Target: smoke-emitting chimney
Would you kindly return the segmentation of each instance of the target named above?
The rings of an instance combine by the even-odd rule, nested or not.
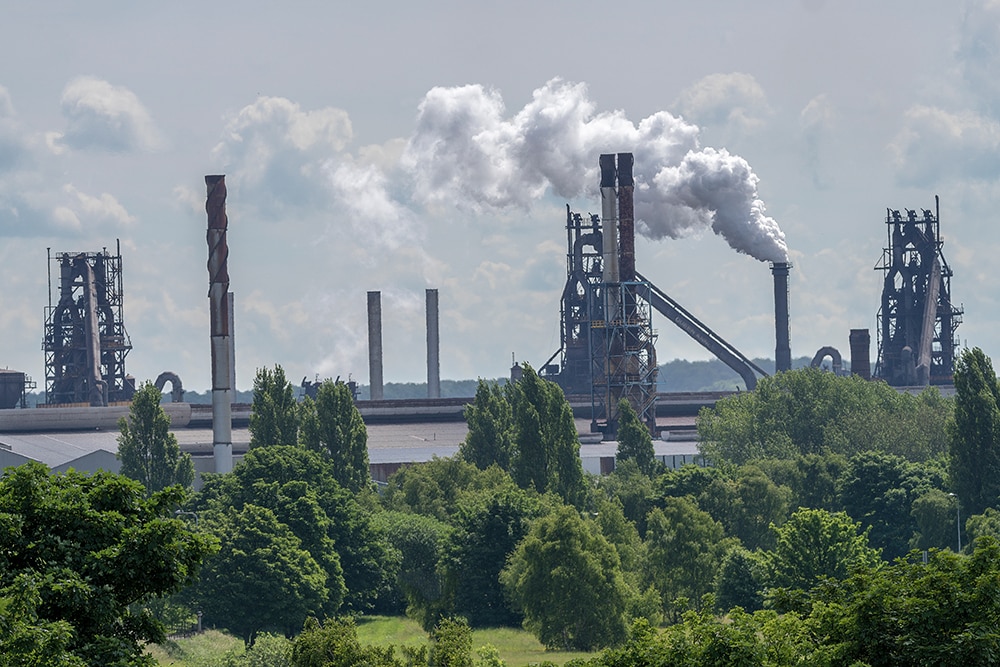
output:
[[[618,211],[619,246],[620,250],[619,273],[621,282],[631,282],[636,280],[635,257],[634,202],[633,198],[634,192],[633,167],[634,159],[632,153],[619,153],[617,157]]]
[[[427,398],[440,398],[439,328],[438,295],[438,289],[426,289],[426,320],[427,352]]]
[[[383,364],[381,310],[381,296],[379,291],[368,291],[367,296],[368,321],[369,371],[370,400],[383,400]]]
[[[770,265],[774,280],[776,345],[775,354],[775,371],[779,372],[791,370],[790,331],[788,299],[788,277],[791,264],[786,262],[775,262]]]
[[[216,474],[232,472],[232,422],[231,417],[232,389],[230,385],[232,376],[232,351],[230,346],[231,320],[229,301],[228,248],[226,237],[228,222],[225,205],[227,192],[224,175],[207,175],[205,179],[207,191],[206,209],[208,220],[207,240],[209,249],[208,267],[210,282],[209,296],[210,302],[212,376],[213,450]]]

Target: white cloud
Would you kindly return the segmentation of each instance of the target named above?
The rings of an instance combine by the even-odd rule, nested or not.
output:
[[[65,131],[55,138],[54,144],[80,150],[94,149],[116,152],[149,151],[161,147],[162,139],[149,113],[133,92],[126,87],[116,86],[104,80],[89,76],[78,78],[69,83],[63,91],[61,109],[67,123]]]
[[[803,143],[804,158],[814,184],[818,188],[825,188],[827,179],[823,168],[821,151],[824,143],[833,135],[836,113],[832,104],[827,95],[822,94],[811,99],[801,111],[799,117],[801,138]]]
[[[281,97],[261,97],[228,120],[223,131],[223,139],[214,149],[215,156],[226,170],[242,182],[241,193],[245,198],[268,210],[316,206],[328,197],[325,165],[345,148],[352,138],[351,122],[346,112],[332,107],[306,111],[296,103]]]
[[[1000,66],[1000,3],[995,0],[967,0],[960,33],[960,40],[955,54],[963,78],[978,101],[980,110],[995,117],[1000,116],[1000,79],[996,76]]]
[[[14,117],[14,107],[8,90],[4,86],[0,85],[0,119]]]
[[[752,75],[739,72],[724,74],[713,74],[705,77],[692,86],[684,90],[677,99],[675,106],[684,117],[703,125],[718,125],[731,124],[741,128],[753,128],[761,125],[766,117],[771,114],[766,95],[763,89]]]
[[[928,106],[914,106],[906,112],[901,129],[889,146],[896,170],[896,178],[899,184],[922,187],[936,185],[945,180],[964,179],[996,180],[1000,175],[1000,122],[969,111],[954,113]]]

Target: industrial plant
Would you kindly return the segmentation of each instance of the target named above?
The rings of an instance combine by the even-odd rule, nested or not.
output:
[[[633,153],[618,153],[599,156],[601,213],[583,215],[566,206],[566,281],[559,300],[560,346],[540,367],[540,374],[562,386],[574,409],[584,442],[615,441],[621,400],[627,401],[654,435],[668,441],[669,429],[657,421],[662,414],[684,415],[691,438],[698,408],[715,403],[719,395],[677,398],[658,393],[655,312],[680,329],[736,373],[751,392],[767,372],[641,274],[636,265]],[[0,375],[0,433],[87,429],[113,431],[136,389],[135,379],[126,373],[125,359],[132,346],[122,317],[124,292],[120,246],[113,252],[49,252],[49,303],[46,307],[42,348],[45,355],[45,410],[15,410],[34,383],[26,374],[8,370]],[[963,310],[952,303],[951,270],[943,255],[937,197],[933,210],[886,209],[887,244],[875,268],[883,274],[882,298],[878,309],[877,356],[873,372],[870,360],[870,330],[850,329],[850,373],[902,387],[951,384]],[[225,176],[205,176],[206,190],[212,401],[210,413],[184,403],[180,378],[167,370],[155,381],[159,389],[172,382],[171,416],[174,428],[211,426],[211,440],[200,436],[181,442],[202,457],[199,471],[228,472],[247,437],[245,429],[234,438],[234,423],[245,426],[250,406],[233,405],[235,389],[234,297],[229,284]],[[367,291],[369,399],[357,402],[367,423],[461,422],[466,399],[441,399],[438,289],[426,289],[427,399],[384,401],[381,291]],[[790,262],[770,261],[774,290],[775,372],[791,370],[789,300]],[[818,350],[812,364],[816,366],[831,357],[834,372],[844,372],[840,352],[832,346]],[[463,436],[458,429],[432,453],[452,454]],[[0,441],[0,464],[12,464],[18,455],[9,441]],[[373,465],[399,466],[404,462],[378,461],[375,455]],[[603,453],[599,471],[606,469]]]

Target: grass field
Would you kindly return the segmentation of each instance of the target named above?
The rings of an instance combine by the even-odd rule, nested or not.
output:
[[[532,635],[520,629],[500,628],[473,631],[473,650],[488,644],[495,646],[508,667],[522,667],[547,661],[560,665],[574,658],[591,656],[586,653],[546,651]],[[240,639],[211,629],[200,635],[179,639],[164,646],[151,646],[148,651],[162,667],[204,667],[223,657],[229,650],[242,651],[243,643]],[[362,644],[405,646],[420,646],[427,643],[427,636],[416,622],[404,617],[388,617],[374,616],[360,618],[357,622],[358,638]]]

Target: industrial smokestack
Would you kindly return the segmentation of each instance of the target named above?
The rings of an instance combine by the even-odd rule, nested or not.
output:
[[[383,363],[382,340],[381,305],[381,295],[379,291],[368,291],[367,296],[368,321],[369,371],[370,400],[383,400]]]
[[[439,328],[438,289],[426,289],[426,314],[427,358],[427,398],[440,398]]]
[[[228,221],[225,206],[227,192],[224,175],[210,175],[205,177],[207,192],[206,210],[208,218],[207,240],[209,249],[208,267],[210,282],[209,296],[210,302],[212,372],[213,448],[216,474],[232,472],[232,424],[231,415],[232,393],[231,380],[233,376],[230,341],[230,317],[227,231]]]
[[[634,161],[632,153],[618,153],[617,166],[619,237],[620,259],[619,266],[620,278],[622,282],[631,282],[636,280],[635,259],[634,193],[633,165]]]
[[[851,355],[851,374],[859,376],[866,380],[871,380],[870,345],[870,331],[867,329],[852,329],[849,336]]]
[[[618,233],[617,208],[615,189],[616,176],[615,171],[615,154],[602,154],[599,159],[601,174],[602,216],[603,248],[603,279],[604,283],[616,284],[620,282],[618,259]]]
[[[776,345],[775,356],[775,371],[779,372],[791,370],[790,331],[788,300],[788,277],[791,264],[786,262],[775,262],[770,265],[774,280]]]

